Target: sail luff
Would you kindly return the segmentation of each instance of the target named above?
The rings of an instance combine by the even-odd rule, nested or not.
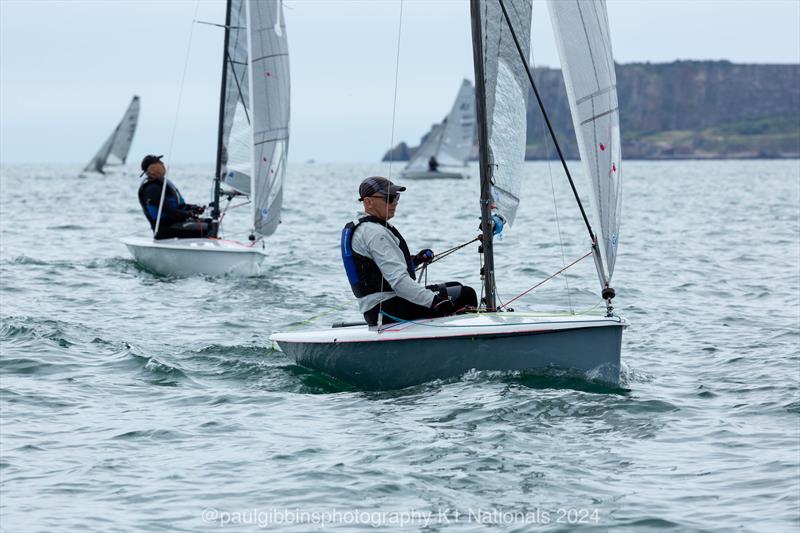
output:
[[[483,266],[481,272],[484,284],[484,303],[487,310],[496,310],[496,288],[494,274],[493,236],[491,220],[493,199],[492,194],[492,180],[489,147],[488,113],[486,106],[486,75],[484,71],[483,28],[484,27],[482,9],[485,5],[485,1],[477,0],[471,0],[471,25],[476,94],[476,112],[479,146],[480,196],[481,230],[483,237],[481,242],[483,253]]]
[[[548,4],[558,48],[574,126],[588,188],[599,249],[598,273],[602,287],[609,286],[613,273],[617,250],[621,203],[621,159],[618,103],[616,89],[616,81],[605,0],[549,0]]]
[[[222,59],[222,67],[220,93],[217,148],[214,184],[214,197],[211,215],[213,220],[219,220],[221,214],[220,209],[220,192],[223,167],[224,148],[226,99],[227,76],[228,70],[228,49],[230,36],[231,13],[232,9],[231,0],[227,0]]]

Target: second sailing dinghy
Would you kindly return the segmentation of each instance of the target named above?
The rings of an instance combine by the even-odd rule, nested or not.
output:
[[[404,179],[461,179],[469,177],[464,168],[467,162],[473,154],[475,131],[475,90],[470,80],[463,80],[455,101],[450,112],[442,123],[436,124],[412,157],[400,177]]]
[[[470,370],[537,371],[551,366],[578,371],[588,377],[616,385],[619,381],[621,342],[626,321],[613,313],[610,282],[616,256],[620,190],[619,130],[615,77],[604,2],[591,0],[552,0],[549,5],[560,48],[573,119],[581,146],[581,154],[591,186],[586,192],[594,199],[597,234],[584,216],[606,306],[606,314],[553,315],[506,311],[497,306],[493,249],[493,215],[499,215],[512,225],[519,205],[525,147],[528,86],[534,83],[527,66],[531,19],[531,0],[471,0],[472,30],[480,156],[484,300],[478,313],[394,323],[382,327],[352,326],[324,330],[273,334],[270,338],[300,364],[366,388],[400,388],[436,379],[455,377]]]
[[[251,208],[250,242],[246,244],[215,237],[180,239],[127,238],[122,240],[138,262],[150,270],[163,275],[258,275],[266,254],[261,237],[273,234],[280,222],[283,186],[288,149],[290,92],[287,36],[280,0],[227,0],[216,171],[214,181],[214,199],[209,206],[215,227],[219,228],[228,208],[219,207],[222,199],[249,197]]]
[[[106,166],[120,166],[125,164],[129,153],[137,126],[140,109],[140,97],[134,95],[123,117],[112,133],[92,159],[83,170],[83,172],[97,172],[105,175]]]

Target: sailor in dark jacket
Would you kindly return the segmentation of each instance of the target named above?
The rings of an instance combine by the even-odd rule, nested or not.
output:
[[[412,257],[404,239],[397,229],[387,222],[395,213],[400,193],[407,188],[395,185],[385,177],[369,177],[360,183],[359,194],[365,210],[345,226],[342,233],[341,248],[343,261],[351,288],[358,299],[359,307],[369,325],[374,326],[378,324],[380,315],[384,324],[399,321],[450,315],[478,304],[474,289],[455,282],[425,287],[417,283],[415,271],[417,266],[431,261],[435,255],[430,249],[424,249]]]
[[[164,163],[160,159],[164,156],[147,155],[141,162],[142,175],[148,174],[139,187],[138,196],[142,209],[154,232],[156,228],[156,223],[161,203],[161,216],[160,221],[155,239],[178,238],[199,238],[213,236],[213,228],[210,219],[199,219],[198,216],[204,211],[205,207],[186,203],[178,190],[172,182],[165,178],[166,170]],[[161,201],[162,189],[164,193],[163,205]],[[163,184],[166,179],[166,188]]]

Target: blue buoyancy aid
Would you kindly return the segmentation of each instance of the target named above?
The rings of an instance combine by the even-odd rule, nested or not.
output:
[[[342,229],[341,244],[341,251],[344,267],[353,293],[358,298],[383,291],[391,290],[391,286],[385,279],[380,269],[374,260],[354,252],[352,248],[353,235],[361,223],[370,222],[384,225],[399,241],[399,247],[406,261],[408,274],[412,279],[416,280],[414,265],[407,245],[404,239],[397,229],[390,225],[385,221],[373,216],[367,216],[359,219],[355,222],[351,221]]]

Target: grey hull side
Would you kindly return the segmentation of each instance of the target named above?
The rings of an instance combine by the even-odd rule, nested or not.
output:
[[[416,339],[376,342],[310,343],[278,342],[282,350],[297,361],[299,365],[322,372],[362,388],[379,390],[403,388],[434,380],[459,376],[470,370],[530,371],[552,366],[585,372],[601,369],[600,380],[613,385],[618,385],[622,332],[625,327],[621,325],[518,334],[481,335],[450,338]]]

